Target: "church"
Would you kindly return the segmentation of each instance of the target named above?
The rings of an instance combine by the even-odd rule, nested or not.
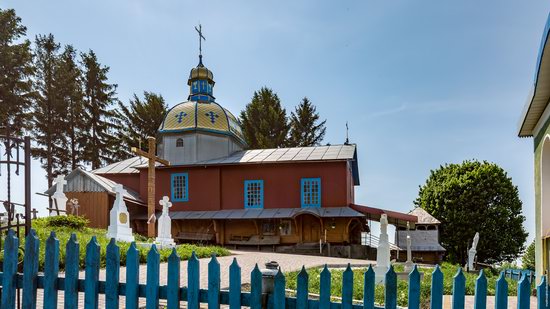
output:
[[[369,233],[371,220],[378,221],[382,214],[386,214],[391,224],[403,227],[416,222],[417,216],[355,204],[354,189],[360,185],[357,150],[357,145],[348,143],[322,146],[268,149],[248,149],[237,117],[218,102],[214,95],[214,73],[204,65],[200,54],[198,65],[191,69],[187,83],[189,93],[187,101],[172,106],[166,114],[156,137],[157,156],[170,164],[155,163],[154,172],[154,198],[158,213],[161,209],[157,202],[167,195],[173,204],[170,210],[173,237],[179,242],[213,243],[225,246],[264,249],[357,257],[366,257],[369,249],[361,245],[362,234]],[[64,191],[69,199],[78,198],[79,206],[76,214],[87,217],[94,227],[106,228],[109,223],[109,209],[113,205],[115,193],[112,188],[119,183],[128,191],[124,197],[130,213],[131,226],[135,233],[147,234],[147,227],[154,222],[147,212],[149,166],[147,157],[136,156],[92,171],[77,169],[69,173]],[[51,188],[45,193],[52,194],[55,190]]]

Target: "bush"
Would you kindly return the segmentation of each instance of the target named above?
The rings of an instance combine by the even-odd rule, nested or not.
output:
[[[39,271],[43,271],[45,262],[45,252],[46,242],[51,232],[55,232],[55,236],[59,241],[59,267],[62,272],[65,267],[66,245],[72,233],[76,234],[79,245],[79,260],[80,268],[83,269],[85,264],[86,247],[94,235],[100,248],[100,268],[106,268],[106,248],[110,241],[106,236],[106,230],[86,227],[76,228],[70,227],[69,225],[76,226],[67,222],[73,220],[62,217],[49,217],[36,219],[32,221],[32,228],[35,230],[40,242]],[[206,258],[214,254],[219,257],[226,256],[230,254],[229,250],[218,246],[205,246],[186,244],[176,246],[177,253],[182,260],[189,260],[193,251],[198,258]],[[126,255],[131,243],[127,242],[117,242],[117,245],[120,249],[120,256],[121,266],[126,266]],[[140,263],[147,263],[147,255],[150,249],[143,246],[137,246]],[[173,249],[160,249],[159,252],[161,262],[166,262]],[[137,243],[151,242],[152,240],[137,234],[133,234]],[[24,248],[25,240],[23,237],[19,240],[20,247]],[[61,226],[50,225],[52,221],[56,224],[60,224]],[[0,253],[0,262],[3,261],[3,257]],[[21,231],[21,237],[25,233]]]
[[[79,216],[68,215],[66,216],[54,216],[41,219],[46,221],[45,223],[46,227],[64,227],[80,231],[87,227],[90,222],[87,218]]]

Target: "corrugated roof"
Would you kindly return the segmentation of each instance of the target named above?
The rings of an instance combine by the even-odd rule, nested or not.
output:
[[[64,192],[87,192],[86,188],[81,185],[73,185],[72,182],[76,181],[80,175],[81,176],[86,177],[92,181],[106,192],[112,195],[117,195],[113,188],[118,184],[118,183],[104,177],[97,175],[92,172],[87,171],[77,168],[70,173],[66,178],[67,183],[65,188],[72,188],[69,190],[64,190]],[[144,201],[140,197],[138,193],[127,187],[123,186],[126,191],[124,195],[124,199],[126,200],[145,205]],[[56,185],[54,185],[44,192],[45,194],[52,195],[56,189]]]
[[[342,160],[353,160],[356,150],[356,146],[352,144],[348,145],[339,145],[304,147],[288,148],[266,149],[258,149],[239,151],[234,153],[227,157],[220,158],[196,162],[194,164],[199,165],[222,164],[253,163],[265,163],[286,162],[309,161]]]
[[[411,215],[415,215],[418,219],[417,225],[418,224],[440,224],[441,222],[437,219],[431,215],[425,210],[419,207],[417,207],[408,213]]]
[[[284,208],[262,209],[240,209],[209,211],[176,211],[170,212],[170,217],[176,220],[180,220],[184,219],[188,220],[193,219],[271,219],[292,218],[302,214],[311,214],[318,217],[364,217],[364,215],[348,207],[338,207],[316,208]],[[146,219],[146,215],[139,217],[134,217],[137,219]]]
[[[98,169],[92,171],[93,173],[98,174],[108,174],[129,173],[140,173],[135,167],[141,165],[149,163],[146,157],[136,156],[131,158],[102,167]]]

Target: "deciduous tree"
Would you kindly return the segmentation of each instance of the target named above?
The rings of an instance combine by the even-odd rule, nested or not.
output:
[[[440,232],[441,243],[447,250],[446,258],[452,262],[464,264],[467,258],[467,251],[476,232],[481,234],[477,248],[477,261],[491,263],[515,260],[523,251],[527,235],[523,225],[525,218],[522,214],[522,203],[519,197],[517,188],[504,170],[494,163],[474,161],[465,161],[461,164],[448,164],[441,166],[436,170],[432,170],[425,184],[421,186],[415,204],[423,208],[429,213],[441,221]]]

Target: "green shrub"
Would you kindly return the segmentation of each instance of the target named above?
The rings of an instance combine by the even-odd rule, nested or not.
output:
[[[79,244],[79,260],[80,268],[83,269],[85,264],[86,247],[94,235],[100,248],[100,264],[101,268],[105,268],[106,264],[106,248],[110,241],[106,236],[106,230],[86,227],[77,228],[73,228],[74,224],[60,224],[60,226],[52,225],[52,221],[56,224],[63,221],[62,217],[38,218],[32,221],[32,225],[40,242],[39,265],[39,270],[43,272],[45,260],[45,252],[46,242],[51,233],[54,232],[56,237],[59,241],[59,264],[60,270],[64,270],[65,266],[66,246],[71,234],[75,233]],[[187,244],[177,245],[176,250],[181,260],[186,260],[190,258],[193,250],[198,258],[203,258],[210,257],[213,253],[217,256],[226,256],[230,254],[229,250],[218,246],[204,246]],[[120,266],[126,266],[126,255],[131,243],[123,242],[117,242],[117,245],[120,249]],[[150,249],[143,246],[137,246],[140,263],[147,263],[147,255]],[[172,251],[171,249],[158,250],[161,262],[166,262]],[[153,242],[152,240],[138,234],[133,234],[137,243]],[[20,247],[24,247],[25,240],[23,237],[19,240]],[[0,253],[0,262],[3,261],[3,257]],[[24,235],[24,231],[21,231],[21,235]]]
[[[69,228],[80,231],[87,227],[90,222],[87,218],[79,216],[68,215],[66,216],[55,216],[39,219],[46,221],[46,227],[64,227]]]

